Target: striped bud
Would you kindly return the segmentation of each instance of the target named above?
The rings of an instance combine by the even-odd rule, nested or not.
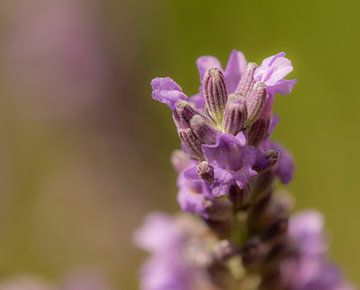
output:
[[[201,161],[197,166],[197,172],[200,177],[205,181],[209,183],[213,183],[214,181],[214,168],[206,161]]]
[[[266,86],[263,82],[256,82],[250,90],[249,93],[246,98],[246,104],[248,115],[247,125],[251,125],[252,124],[256,121],[263,109],[265,104],[266,94],[265,90]]]
[[[189,150],[190,156],[199,160],[203,159],[203,157],[201,149],[201,143],[200,141],[192,131],[190,128],[185,128],[183,129],[179,129],[178,132],[179,136],[181,140],[185,145],[188,150]]]
[[[237,92],[243,96],[246,96],[253,85],[254,81],[253,78],[255,70],[258,66],[254,63],[248,63],[246,72],[245,73],[241,79],[237,88],[236,91]]]
[[[225,130],[225,132],[231,133],[231,134],[235,135],[242,130],[248,117],[247,116],[247,109],[245,103],[245,98],[240,96],[241,95],[230,95],[227,103],[225,109],[223,122],[223,126]]]
[[[248,132],[248,144],[251,145],[256,146],[260,144],[260,143],[267,135],[270,122],[270,120],[268,119],[259,119],[252,125]]]
[[[206,119],[200,115],[195,115],[191,118],[190,122],[190,126],[195,134],[201,142],[201,143],[206,144],[211,144],[215,143],[217,134],[215,129],[209,125]]]
[[[176,103],[176,105],[174,115],[176,116],[176,120],[180,125],[180,127],[188,127],[191,119],[193,116],[201,114],[190,104],[187,101],[181,100]]]
[[[227,100],[227,93],[225,83],[225,79],[223,73],[217,68],[210,68],[206,73],[204,78],[203,87],[203,91],[205,98],[206,106],[208,114],[210,115],[216,124],[221,124],[224,111]]]

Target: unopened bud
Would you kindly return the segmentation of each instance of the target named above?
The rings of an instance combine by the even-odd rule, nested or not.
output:
[[[275,165],[278,161],[280,157],[280,153],[278,151],[274,150],[269,150],[265,153],[266,159],[267,157],[269,167],[271,167]]]
[[[254,63],[248,63],[246,72],[245,73],[241,79],[237,88],[236,91],[237,92],[243,96],[246,96],[248,93],[254,82],[253,78],[255,70],[258,66]]]
[[[209,183],[213,183],[214,179],[214,168],[206,161],[201,161],[197,166],[197,171],[199,176],[205,181]]]
[[[262,173],[270,169],[276,164],[280,157],[280,153],[278,151],[274,150],[267,150],[264,155],[265,159],[264,162],[260,162],[260,164],[257,164],[253,166],[253,169],[259,173]]]
[[[230,200],[226,198],[220,197],[222,198],[218,198],[211,200],[205,200],[204,205],[205,211],[207,214],[209,218],[208,219],[212,221],[219,222],[227,221],[230,220],[233,216],[232,208],[232,204]]]
[[[249,93],[246,98],[246,103],[248,115],[247,125],[251,125],[252,124],[256,121],[263,109],[265,104],[266,94],[265,90],[266,86],[263,82],[256,82],[252,87],[249,92]]]
[[[206,119],[200,115],[195,115],[191,118],[190,122],[190,126],[196,135],[203,144],[211,144],[215,143],[217,134],[215,129],[209,125]]]
[[[204,87],[203,87],[207,111],[212,118],[217,124],[221,124],[224,111],[227,100],[227,93],[225,83],[225,79],[223,73],[217,68],[210,68],[205,75],[204,80]]]
[[[251,145],[255,146],[259,145],[261,141],[265,138],[268,132],[270,121],[269,119],[259,119],[253,124],[249,130],[248,135],[248,144]]]
[[[227,103],[225,109],[223,123],[225,131],[234,135],[235,135],[242,130],[248,117],[247,114],[247,110],[245,102],[245,98],[240,96],[241,95],[230,95]]]
[[[176,116],[179,123],[181,123],[182,126],[180,127],[185,127],[189,126],[190,121],[193,116],[201,114],[191,105],[191,104],[183,100],[181,100],[176,103],[176,107],[175,112],[176,110],[175,116]]]
[[[179,136],[181,140],[185,145],[187,149],[188,149],[191,156],[192,157],[197,159],[200,160],[203,158],[201,147],[201,143],[200,141],[195,135],[190,128],[187,128],[183,129],[179,129],[178,132]]]

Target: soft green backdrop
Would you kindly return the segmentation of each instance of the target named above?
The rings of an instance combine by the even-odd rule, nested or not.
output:
[[[356,285],[360,285],[360,192],[359,188],[360,106],[359,80],[360,22],[360,2],[355,0],[333,1],[240,1],[190,0],[78,1],[83,7],[89,7],[92,17],[90,22],[101,36],[96,39],[108,64],[105,87],[99,101],[75,116],[44,114],[53,105],[50,94],[45,96],[47,107],[30,108],[22,103],[32,103],[30,96],[36,95],[35,101],[40,102],[36,91],[20,91],[9,80],[9,73],[16,79],[23,66],[13,72],[14,59],[11,39],[20,32],[12,24],[17,21],[14,2],[21,7],[22,0],[0,3],[2,32],[1,56],[6,65],[2,67],[2,83],[0,129],[0,175],[2,199],[0,229],[0,273],[2,277],[20,272],[33,272],[51,279],[60,277],[67,269],[84,264],[98,265],[106,269],[122,289],[137,289],[136,271],[142,258],[141,254],[131,246],[131,234],[146,213],[153,209],[176,210],[175,195],[175,177],[168,159],[171,150],[179,145],[168,109],[150,100],[150,79],[155,76],[170,76],[182,85],[183,89],[190,94],[196,92],[199,81],[194,61],[199,55],[214,54],[225,62],[232,48],[242,50],[249,60],[260,62],[263,58],[280,51],[285,51],[295,67],[293,74],[299,81],[291,96],[277,98],[276,111],[282,119],[274,137],[293,153],[297,166],[295,178],[289,188],[295,196],[298,209],[315,208],[324,213],[331,244],[331,257],[344,267],[346,273]],[[44,10],[44,28],[48,20]]]

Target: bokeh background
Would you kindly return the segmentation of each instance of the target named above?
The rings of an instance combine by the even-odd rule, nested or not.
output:
[[[359,0],[329,1],[291,1],[136,0],[1,0],[0,8],[0,279],[23,273],[31,273],[52,280],[60,279],[73,268],[96,267],[103,270],[119,289],[137,289],[137,270],[145,255],[132,246],[131,235],[146,214],[153,209],[177,211],[175,179],[168,157],[171,151],[178,146],[177,137],[167,109],[151,100],[150,80],[155,76],[172,76],[189,95],[197,90],[199,81],[194,61],[199,55],[214,54],[225,62],[232,48],[242,50],[249,60],[259,62],[265,57],[283,50],[293,62],[295,69],[293,75],[300,81],[290,96],[277,98],[276,111],[282,118],[275,135],[293,154],[297,164],[296,177],[289,187],[297,201],[297,209],[316,208],[324,213],[331,242],[331,257],[342,265],[348,277],[360,286],[360,195],[359,184],[360,112],[359,71],[360,31]]]

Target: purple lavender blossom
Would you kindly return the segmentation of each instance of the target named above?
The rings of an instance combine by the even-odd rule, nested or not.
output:
[[[179,289],[214,290],[226,289],[293,290],[349,290],[353,289],[345,280],[339,268],[329,261],[327,254],[327,242],[323,233],[323,218],[318,212],[310,211],[289,218],[291,203],[289,198],[278,196],[275,191],[276,179],[286,184],[293,178],[294,165],[291,155],[279,144],[271,140],[272,133],[280,119],[272,113],[274,97],[277,93],[288,95],[297,81],[284,79],[293,69],[291,61],[285,58],[285,53],[280,53],[265,59],[260,66],[247,62],[242,54],[234,49],[224,71],[219,60],[211,56],[200,57],[197,61],[201,84],[199,94],[188,98],[177,83],[168,78],[156,78],[152,83],[154,99],[168,105],[172,112],[181,142],[181,148],[172,155],[173,164],[178,173],[178,200],[181,210],[201,217],[191,222],[179,222],[182,218],[156,214],[148,218],[143,227],[136,235],[137,245],[153,253],[142,271],[142,289],[151,290]],[[198,226],[202,220],[201,231],[188,228]]]
[[[246,145],[246,136],[242,133],[237,134],[239,135],[234,136],[230,134],[219,134],[216,143],[212,145],[203,145],[202,148],[206,159],[214,168],[214,175],[215,179],[212,185],[212,194],[217,197],[228,193],[231,185],[236,184],[240,189],[244,189],[251,178],[257,174],[253,167],[261,156],[261,152],[254,147]]]

